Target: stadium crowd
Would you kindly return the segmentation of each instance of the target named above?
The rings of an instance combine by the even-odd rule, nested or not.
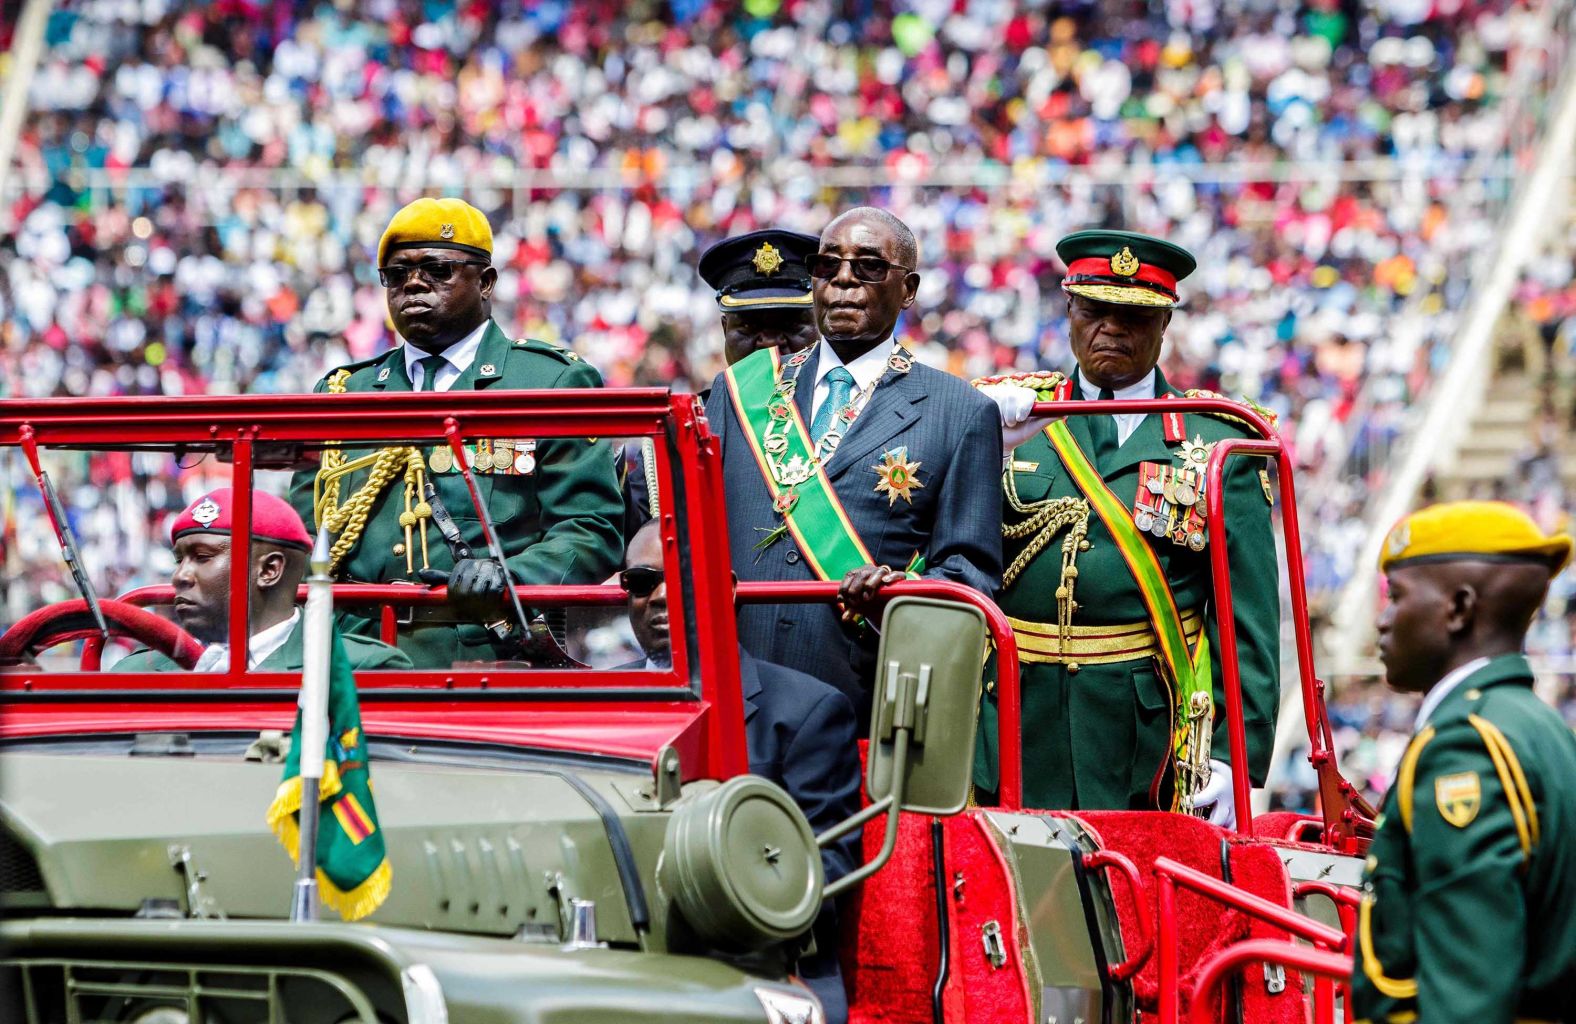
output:
[[[1079,226],[1119,225],[1168,237],[1200,254],[1165,367],[1173,383],[1249,395],[1281,416],[1303,471],[1329,485],[1303,495],[1304,536],[1315,608],[1348,577],[1371,478],[1341,479],[1349,458],[1376,467],[1439,366],[1515,174],[1526,168],[1556,69],[1548,11],[1511,0],[1202,0],[1161,4],[778,0],[495,4],[382,0],[295,3],[131,1],[64,4],[52,15],[0,239],[0,388],[9,396],[305,391],[328,366],[374,354],[393,342],[371,253],[393,210],[415,194],[459,191],[488,211],[498,236],[499,318],[511,331],[570,344],[611,383],[703,387],[721,363],[715,305],[693,264],[710,241],[767,224],[817,232],[836,210],[864,200],[891,208],[919,234],[926,280],[903,335],[920,359],[966,376],[1070,363],[1054,240]],[[7,515],[8,599],[7,615],[67,595],[47,529],[25,508]],[[147,570],[113,490],[73,488],[93,563],[120,589]],[[1355,750],[1406,722],[1356,686],[1332,703]],[[129,460],[114,471],[127,497],[151,478]],[[151,521],[192,495],[170,494],[144,510]]]

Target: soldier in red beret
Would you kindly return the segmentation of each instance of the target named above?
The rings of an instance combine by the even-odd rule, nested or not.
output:
[[[299,516],[284,499],[256,491],[252,496],[252,533],[250,587],[251,638],[247,668],[259,671],[299,671],[303,664],[303,632],[295,598],[306,571],[312,542]],[[175,589],[174,616],[181,627],[207,646],[196,666],[197,671],[221,671],[227,668],[233,493],[229,487],[213,490],[192,503],[172,524],[171,535],[176,565],[170,581]],[[398,649],[367,638],[345,635],[343,641],[353,669],[411,669],[411,661]],[[162,654],[146,649],[132,653],[115,665],[117,671],[178,671],[180,666]]]

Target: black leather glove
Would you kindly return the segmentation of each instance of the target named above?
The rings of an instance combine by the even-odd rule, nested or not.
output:
[[[503,612],[503,600],[508,583],[503,568],[495,560],[467,558],[458,561],[451,572],[446,574],[433,570],[422,570],[418,575],[428,585],[438,585],[446,581],[448,586],[447,596],[450,607],[460,616],[478,621],[489,621],[500,617]]]

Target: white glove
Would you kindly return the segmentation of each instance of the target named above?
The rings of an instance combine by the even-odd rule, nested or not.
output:
[[[1040,432],[1052,419],[1048,417],[1029,418],[1033,406],[1039,399],[1034,389],[1011,384],[999,383],[978,386],[978,390],[997,403],[1003,426],[1003,452],[1008,453]]]
[[[1236,825],[1234,798],[1232,783],[1232,770],[1230,764],[1211,758],[1211,774],[1209,780],[1193,798],[1194,810],[1208,809],[1205,817],[1211,824],[1230,829]]]
[[[1008,453],[1031,438],[1043,431],[1045,427],[1053,421],[1054,417],[1032,417],[1015,426],[1003,430],[1003,446],[1004,452]]]
[[[999,383],[980,385],[977,390],[988,397],[998,405],[1002,423],[1004,428],[1017,426],[1027,418],[1038,397],[1033,389],[1012,384]]]

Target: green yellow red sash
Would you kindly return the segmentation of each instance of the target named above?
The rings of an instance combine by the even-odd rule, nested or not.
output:
[[[823,580],[839,580],[850,571],[873,561],[825,474],[792,395],[797,378],[783,380],[778,349],[768,347],[749,356],[725,370],[729,396],[776,508],[816,577]],[[782,450],[769,452],[765,443],[769,435]]]
[[[1109,531],[1140,590],[1157,642],[1160,661],[1175,688],[1177,713],[1172,716],[1175,755],[1186,760],[1187,710],[1194,691],[1213,692],[1207,633],[1200,631],[1196,648],[1191,651],[1174,597],[1153,549],[1137,527],[1127,506],[1113,493],[1072,436],[1063,419],[1049,425],[1045,432],[1075,482]]]

